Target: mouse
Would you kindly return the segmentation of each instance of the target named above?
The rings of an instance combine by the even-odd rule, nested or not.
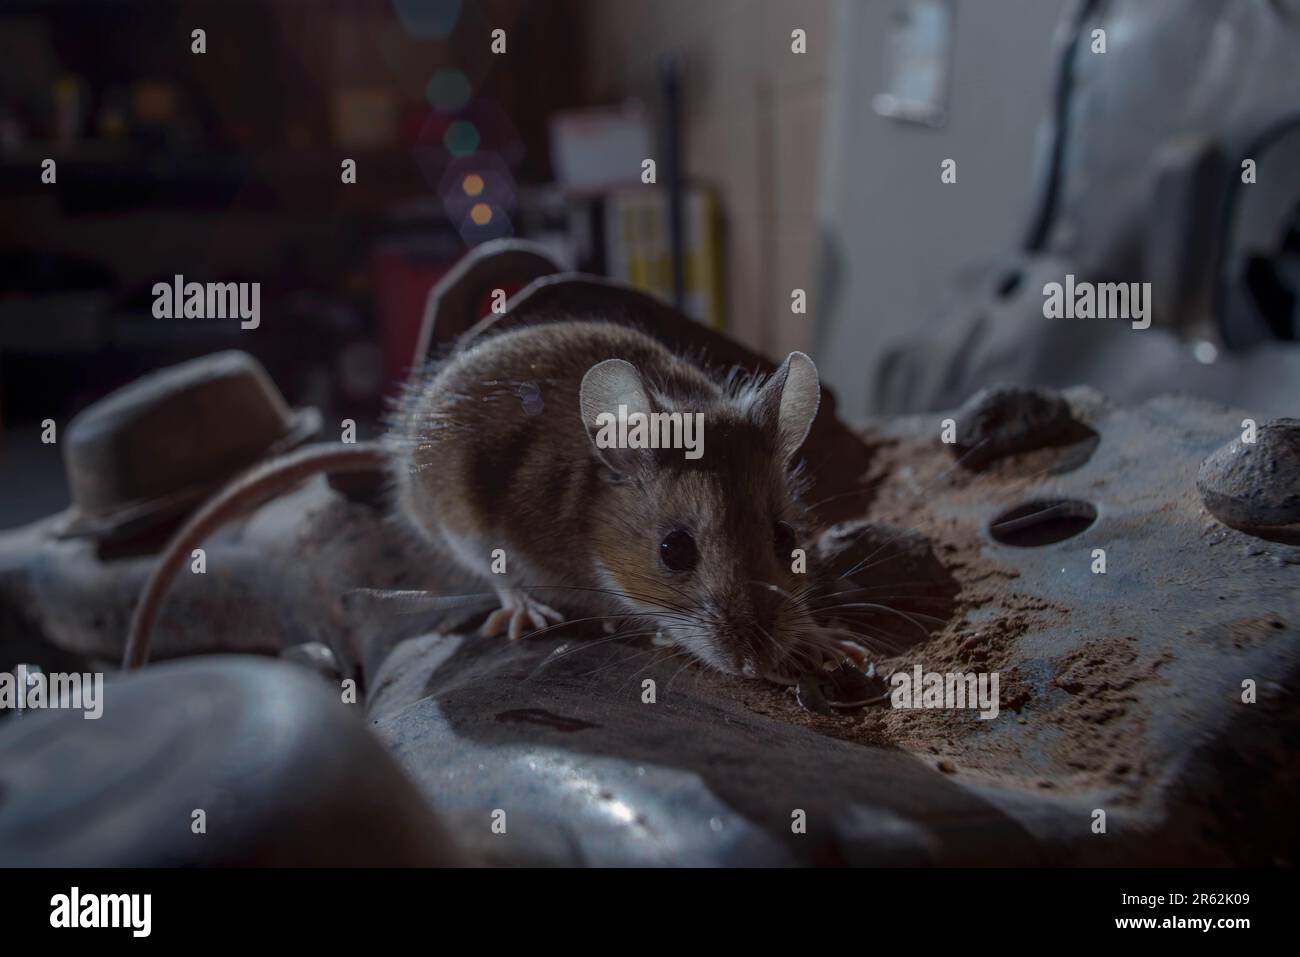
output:
[[[430,548],[485,581],[500,601],[482,624],[482,634],[516,639],[577,620],[647,624],[665,639],[720,672],[751,677],[768,676],[784,666],[810,667],[845,658],[843,646],[822,633],[813,619],[806,574],[799,572],[796,551],[810,535],[805,472],[798,455],[821,403],[816,365],[802,352],[791,352],[771,375],[726,375],[699,359],[677,355],[654,337],[632,326],[595,319],[558,319],[489,333],[410,378],[389,415],[384,436],[377,443],[304,450],[258,468],[207,503],[173,538],[146,584],[133,616],[125,663],[135,667],[147,657],[148,635],[168,584],[202,536],[315,472],[384,469],[394,516]]]

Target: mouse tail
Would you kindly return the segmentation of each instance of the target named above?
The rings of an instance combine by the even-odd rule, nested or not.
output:
[[[143,587],[132,616],[122,663],[124,669],[138,668],[148,661],[152,631],[171,583],[196,547],[222,526],[289,490],[307,478],[320,474],[385,470],[390,458],[378,442],[346,445],[338,444],[309,446],[258,465],[226,485],[189,518],[167,544]]]

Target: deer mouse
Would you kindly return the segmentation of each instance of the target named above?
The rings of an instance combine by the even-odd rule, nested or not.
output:
[[[795,351],[767,378],[724,378],[629,326],[596,320],[556,320],[487,335],[411,380],[394,409],[385,438],[377,445],[307,449],[260,467],[206,504],[170,542],[136,608],[126,658],[127,667],[143,662],[163,592],[193,546],[219,525],[313,472],[385,467],[391,476],[393,509],[426,543],[482,578],[500,597],[500,609],[486,618],[483,633],[515,637],[573,618],[645,622],[698,659],[724,672],[755,677],[829,649],[802,597],[809,593],[792,555],[806,531],[800,470],[791,466],[820,406],[820,387],[814,363]],[[654,436],[692,440],[688,448],[650,440]],[[664,426],[636,431],[637,414]]]

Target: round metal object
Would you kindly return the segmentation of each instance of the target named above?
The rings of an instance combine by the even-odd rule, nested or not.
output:
[[[1204,460],[1198,473],[1197,488],[1207,509],[1225,524],[1241,528],[1282,528],[1300,524],[1300,419],[1280,418],[1258,427],[1253,443],[1238,437],[1225,444]]]

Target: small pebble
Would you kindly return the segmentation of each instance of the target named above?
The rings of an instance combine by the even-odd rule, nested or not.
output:
[[[937,764],[937,769],[944,773],[949,774],[955,773],[956,769],[955,765],[950,760],[942,759]]]

